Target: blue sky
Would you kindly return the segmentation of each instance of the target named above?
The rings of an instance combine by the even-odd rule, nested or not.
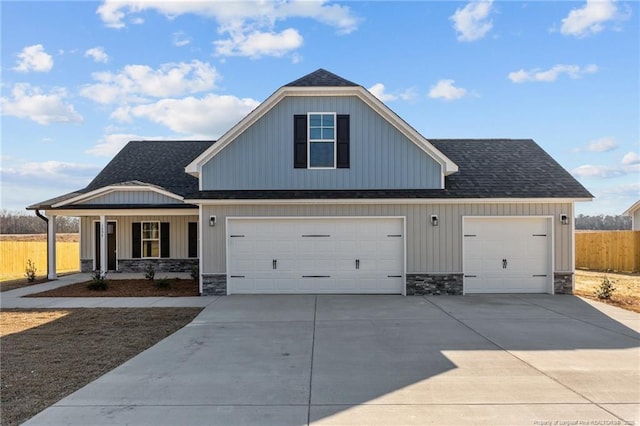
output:
[[[427,138],[533,138],[597,197],[593,202],[576,204],[577,214],[620,214],[640,197],[640,54],[639,3],[619,1],[494,2],[327,2],[323,1],[241,2],[171,2],[151,0],[147,1],[61,2],[1,1],[1,200],[3,209],[22,210],[26,205],[84,187],[129,139],[216,139],[280,86],[322,67],[369,89]]]

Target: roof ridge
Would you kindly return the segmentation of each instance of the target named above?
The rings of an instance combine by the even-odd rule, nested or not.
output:
[[[320,68],[312,72],[285,85],[285,87],[333,87],[356,86],[361,86],[322,68]]]

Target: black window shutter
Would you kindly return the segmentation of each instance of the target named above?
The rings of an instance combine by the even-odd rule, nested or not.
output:
[[[197,258],[197,222],[188,222],[188,258]]]
[[[160,256],[164,258],[170,257],[170,243],[169,234],[170,224],[165,222],[160,224],[160,239],[161,237],[160,246]]]
[[[141,230],[141,223],[135,221],[132,225],[132,258],[141,258],[142,251]]]
[[[307,115],[294,115],[294,168],[307,168]]]
[[[337,168],[350,168],[350,149],[349,145],[350,135],[350,119],[349,115],[337,115]]]

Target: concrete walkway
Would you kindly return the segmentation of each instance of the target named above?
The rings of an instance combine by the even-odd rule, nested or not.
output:
[[[382,424],[387,425],[466,424],[517,425],[568,424],[629,424],[640,421],[640,315],[571,296],[511,296],[437,297],[293,295],[289,296],[231,296],[207,299],[206,308],[186,327],[32,418],[27,425],[112,425],[116,424],[157,425],[306,425]]]
[[[92,278],[90,273],[80,273],[61,277],[56,280],[45,283],[28,286],[0,293],[0,309],[19,308],[69,308],[92,307],[116,308],[123,307],[139,308],[150,307],[205,307],[214,301],[216,297],[90,297],[78,298],[50,297],[24,298],[25,295],[42,292],[67,285],[88,281]],[[108,276],[109,279],[143,279],[145,274],[121,273],[113,273]],[[188,273],[161,273],[161,277],[186,279],[191,277]]]

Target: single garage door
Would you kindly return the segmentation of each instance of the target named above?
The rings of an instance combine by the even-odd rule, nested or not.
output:
[[[463,245],[464,293],[552,293],[551,248],[552,237],[550,219],[545,217],[505,218],[464,217],[463,222]]]
[[[360,293],[401,294],[404,286],[404,218],[386,218],[229,218],[227,222],[227,286],[229,294],[292,293]]]

